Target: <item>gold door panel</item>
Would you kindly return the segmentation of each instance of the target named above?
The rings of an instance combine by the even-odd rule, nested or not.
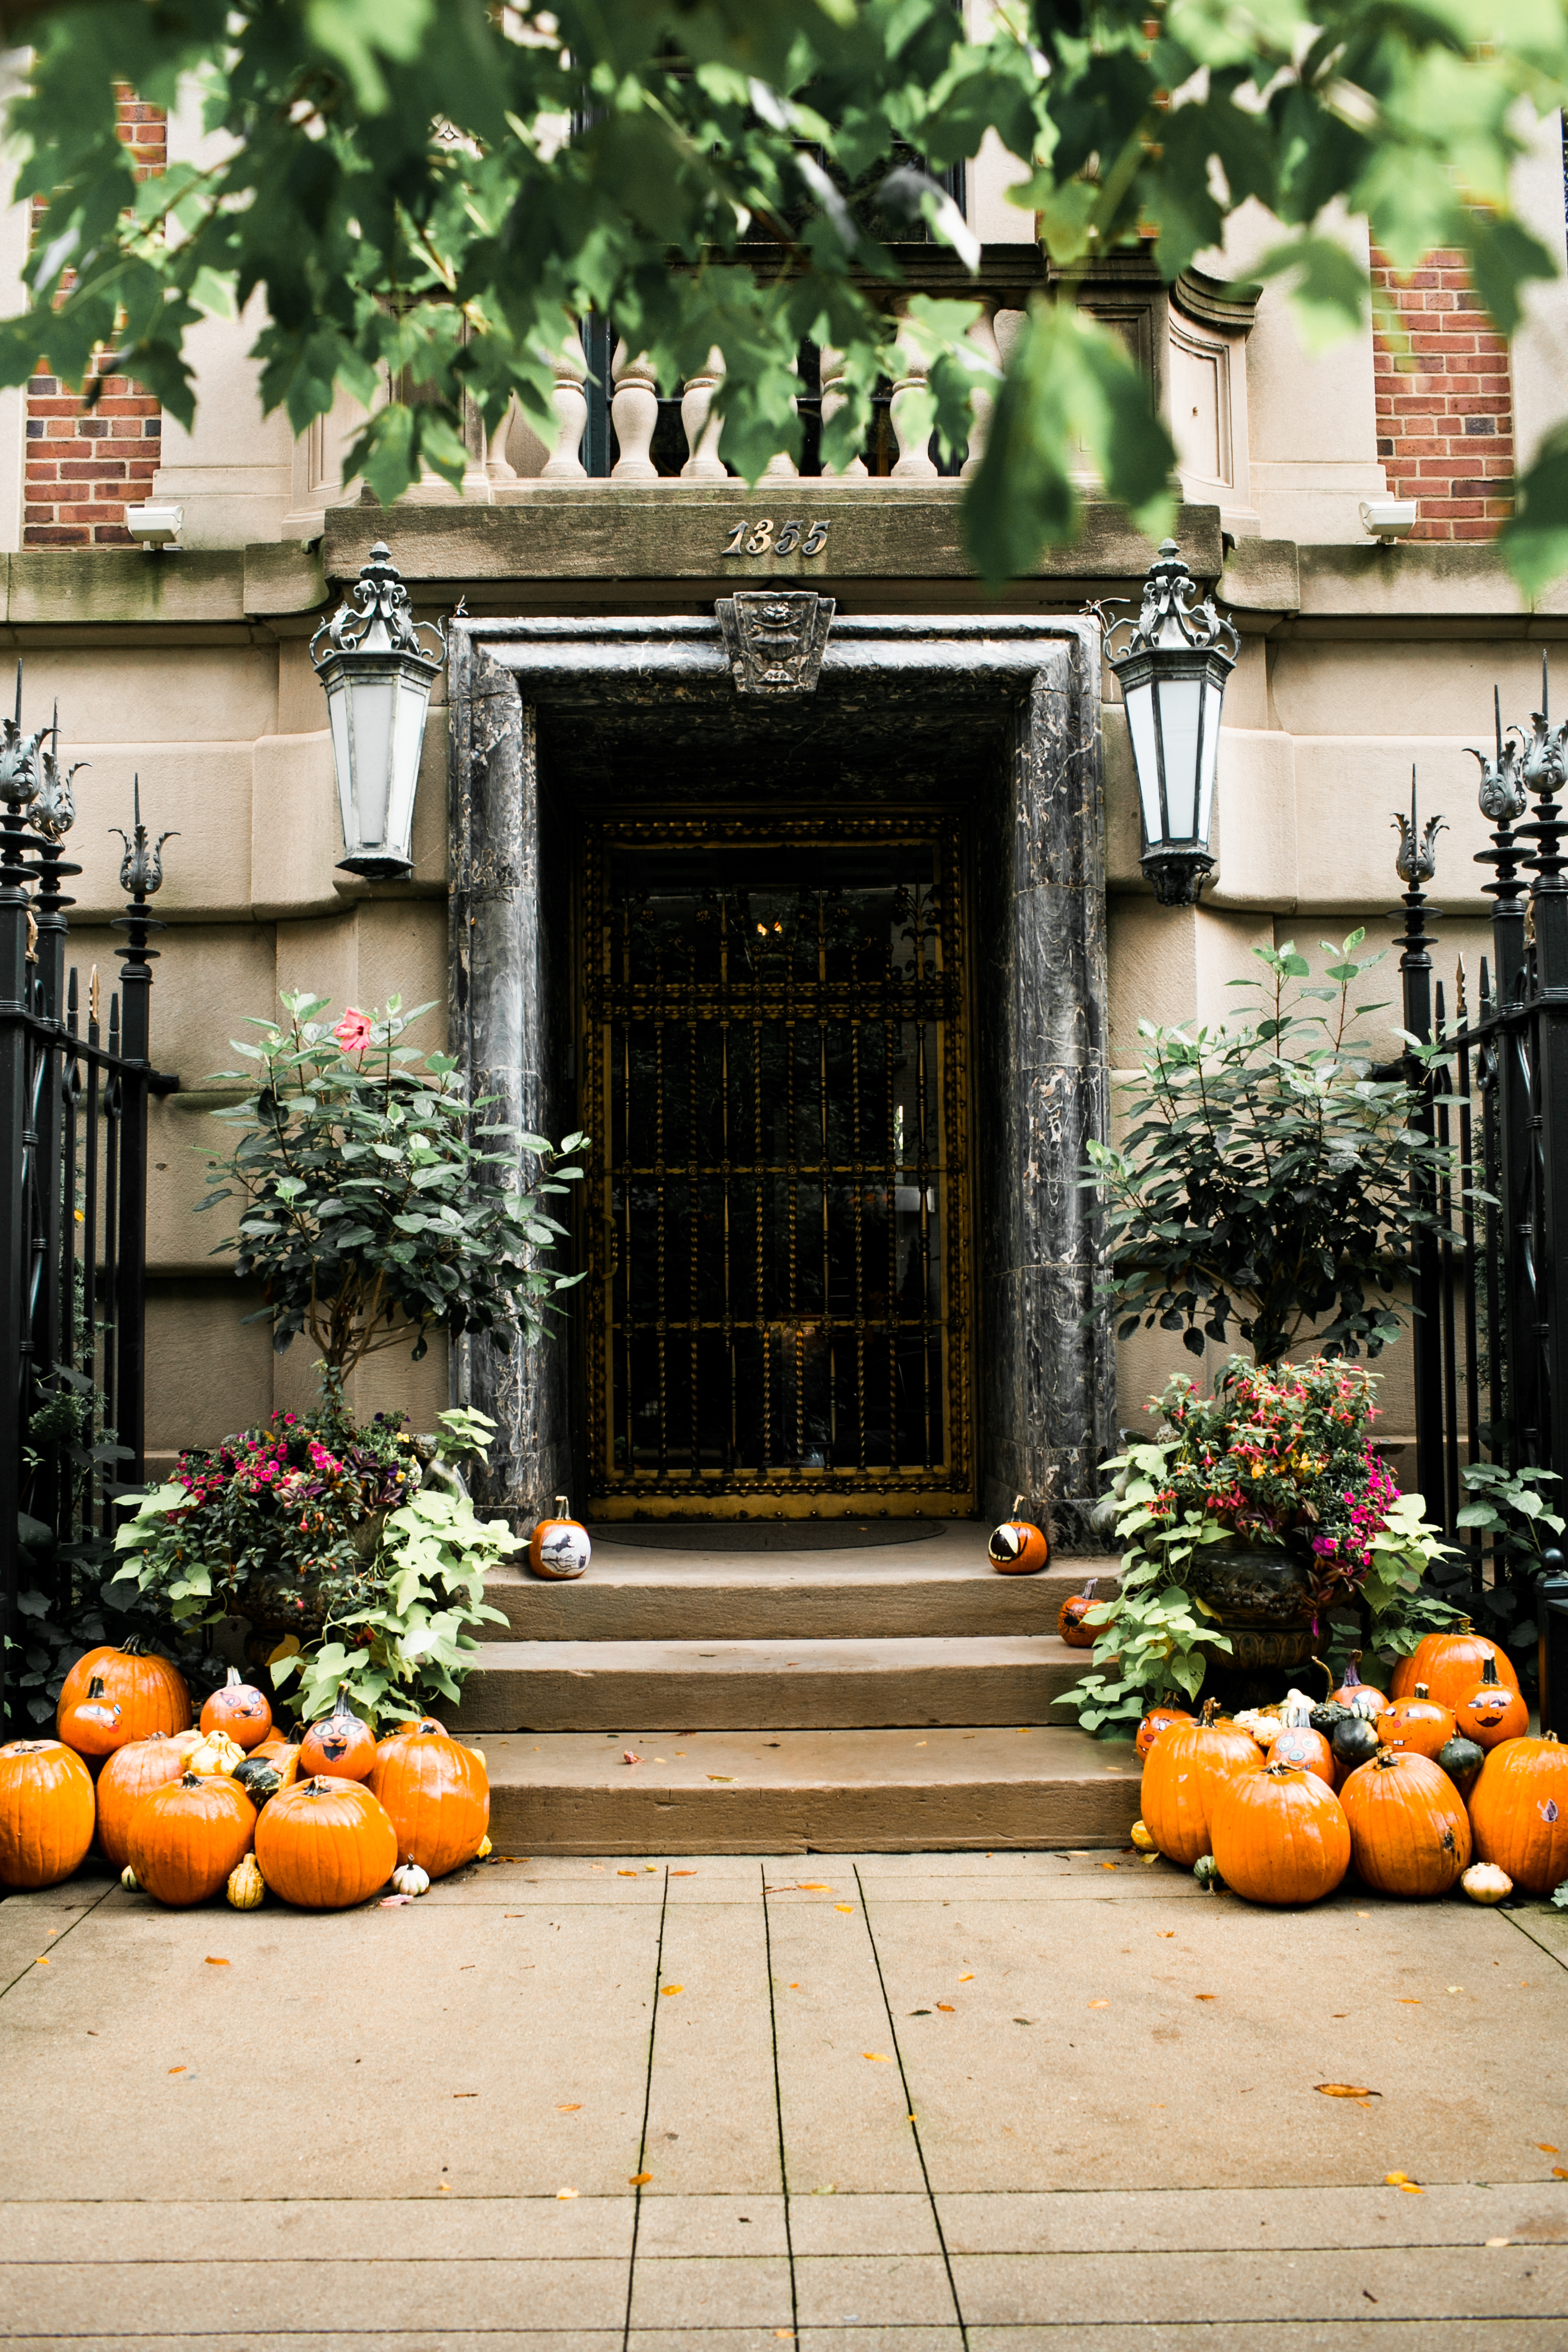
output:
[[[964,1514],[973,1508],[969,1361],[970,1291],[959,845],[956,821],[938,814],[740,819],[731,813],[656,819],[616,815],[593,822],[585,844],[583,962],[586,1095],[582,1123],[594,1139],[590,1176],[587,1414],[590,1489],[596,1516]]]

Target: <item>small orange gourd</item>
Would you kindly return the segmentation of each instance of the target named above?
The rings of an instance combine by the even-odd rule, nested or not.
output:
[[[1544,1897],[1568,1875],[1568,1749],[1550,1732],[1543,1738],[1520,1737],[1496,1747],[1489,1753],[1468,1800],[1477,1861],[1500,1866],[1523,1892]]]
[[[80,1757],[65,1744],[52,1739],[13,1741],[0,1748],[0,1888],[32,1891],[56,1885],[74,1873],[87,1853],[93,1833],[95,1804],[92,1779]]]
[[[1219,1789],[1238,1773],[1259,1771],[1263,1760],[1254,1739],[1226,1718],[1216,1720],[1216,1702],[1205,1701],[1200,1722],[1173,1723],[1154,1740],[1143,1763],[1140,1812],[1160,1853],[1189,1868],[1212,1849],[1210,1831],[1212,1809]]]
[[[1320,1899],[1341,1883],[1350,1864],[1352,1846],[1349,1826],[1338,1798],[1318,1775],[1289,1764],[1269,1764],[1258,1770],[1232,1774],[1217,1790],[1213,1801],[1211,1853],[1221,1879],[1244,1899],[1276,1906],[1306,1905]]]
[[[250,1847],[257,1822],[256,1811],[241,1789],[229,1776],[184,1774],[180,1780],[151,1790],[134,1810],[127,1835],[128,1861],[140,1886],[170,1907],[191,1907],[218,1892]]]
[[[527,1553],[530,1569],[537,1576],[549,1580],[571,1580],[582,1576],[591,1561],[592,1547],[586,1530],[571,1517],[568,1496],[557,1495],[552,1515],[539,1518],[531,1535]]]
[[[241,1748],[251,1753],[269,1737],[272,1721],[270,1705],[261,1690],[243,1681],[237,1667],[229,1667],[225,1685],[210,1694],[200,1711],[199,1725],[204,1734],[221,1729]]]
[[[256,1858],[266,1885],[288,1903],[310,1910],[343,1909],[358,1904],[386,1883],[397,1861],[397,1837],[386,1812],[369,1789],[353,1780],[322,1776],[302,1780],[275,1796],[263,1811],[256,1831]]]
[[[1012,1515],[994,1528],[986,1545],[989,1559],[999,1571],[1009,1574],[1035,1574],[1048,1565],[1051,1549],[1047,1533],[1025,1517],[1026,1497],[1020,1494],[1015,1499]]]
[[[1423,1752],[1386,1748],[1347,1777],[1340,1797],[1351,1830],[1352,1863],[1359,1876],[1378,1893],[1423,1899],[1447,1894],[1470,1863],[1472,1848],[1471,1826],[1463,1802],[1446,1772]]]
[[[1388,1708],[1376,1718],[1375,1729],[1384,1747],[1405,1750],[1432,1759],[1456,1733],[1456,1717],[1450,1708],[1432,1699],[1425,1683],[1417,1683],[1411,1696],[1393,1701]]]
[[[1500,1681],[1496,1656],[1489,1656],[1483,1662],[1479,1685],[1458,1704],[1455,1711],[1458,1731],[1489,1750],[1521,1737],[1529,1727],[1529,1709],[1521,1693]]]
[[[299,1748],[299,1770],[301,1778],[324,1776],[355,1781],[366,1780],[375,1762],[376,1744],[371,1726],[353,1712],[347,1683],[342,1685],[332,1714],[307,1729]]]

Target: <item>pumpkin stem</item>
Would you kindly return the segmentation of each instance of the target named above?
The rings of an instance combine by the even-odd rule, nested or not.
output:
[[[1314,1656],[1309,1661],[1322,1672],[1325,1677],[1325,1699],[1331,1696],[1335,1686],[1333,1673],[1330,1667],[1321,1660]]]
[[[1091,1602],[1095,1593],[1098,1579],[1092,1577],[1086,1583],[1082,1591],[1081,1598]]]
[[[1361,1679],[1358,1670],[1363,1653],[1359,1650],[1352,1650],[1350,1654],[1342,1687],[1353,1688],[1361,1686]]]
[[[1414,1696],[1418,1699],[1425,1700],[1428,1699],[1430,1696],[1429,1686],[1425,1683],[1416,1683],[1414,1687]]]
[[[1497,1671],[1495,1655],[1489,1653],[1482,1662],[1481,1678],[1482,1685],[1498,1686],[1500,1679]]]
[[[180,1786],[186,1788],[200,1788],[203,1784],[202,1776],[188,1771],[181,1777]]]
[[[1014,1499],[1010,1516],[1016,1519],[1021,1518],[1026,1509],[1026,1498],[1023,1494],[1017,1494]]]
[[[1204,1702],[1200,1719],[1205,1727],[1211,1726],[1219,1713],[1219,1701],[1212,1697]]]
[[[94,1676],[89,1681],[88,1696],[89,1700],[100,1699],[104,1695],[105,1685],[101,1677]]]
[[[238,1669],[231,1664],[227,1671],[225,1688],[233,1688],[241,1685],[241,1676]]]
[[[553,1497],[553,1516],[559,1519],[569,1519],[571,1516],[569,1499],[565,1495],[558,1495]]]

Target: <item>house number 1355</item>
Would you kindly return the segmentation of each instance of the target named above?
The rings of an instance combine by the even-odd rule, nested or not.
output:
[[[807,527],[796,519],[784,521],[775,541],[773,519],[763,519],[754,522],[742,521],[734,526],[727,544],[721,550],[723,556],[773,554],[784,557],[797,551],[805,558],[819,555],[826,546],[829,526],[827,520],[814,520]]]

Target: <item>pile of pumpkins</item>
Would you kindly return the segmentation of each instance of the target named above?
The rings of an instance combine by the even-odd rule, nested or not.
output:
[[[132,1647],[93,1649],[68,1674],[58,1706],[56,1739],[17,1740],[0,1747],[0,1887],[37,1890],[67,1879],[83,1861],[94,1838],[124,1883],[174,1908],[197,1905],[225,1889],[237,1910],[257,1908],[268,1888],[292,1906],[315,1911],[349,1908],[392,1882],[402,1895],[424,1894],[433,1879],[488,1853],[489,1789],[484,1759],[428,1717],[402,1726],[380,1742],[342,1690],[333,1712],[290,1743],[274,1730],[268,1699],[231,1667],[226,1685],[207,1697],[194,1730],[189,1688],[170,1662]]]
[[[1568,1750],[1552,1734],[1532,1738],[1514,1666],[1497,1646],[1466,1624],[1454,1633],[1430,1635],[1396,1668],[1388,1696],[1361,1681],[1353,1657],[1343,1683],[1320,1704],[1295,1690],[1277,1707],[1220,1719],[1211,1700],[1198,1719],[1176,1706],[1152,1709],[1136,1736],[1142,1764],[1142,1812],[1132,1841],[1254,1902],[1306,1905],[1333,1891],[1352,1866],[1364,1885],[1388,1895],[1418,1898],[1445,1895],[1458,1883],[1474,1900],[1496,1903],[1516,1889],[1543,1897],[1568,1876]]]

